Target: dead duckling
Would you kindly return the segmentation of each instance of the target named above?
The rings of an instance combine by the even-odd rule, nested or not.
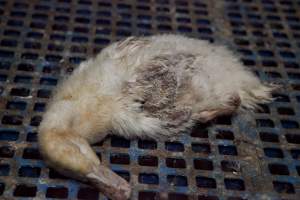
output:
[[[224,47],[211,44],[205,41],[189,38],[182,36],[169,34],[147,37],[130,37],[124,40],[112,44],[104,49],[96,57],[81,63],[77,69],[58,88],[49,104],[39,128],[39,148],[47,164],[60,172],[76,179],[90,183],[107,196],[114,200],[120,200],[129,199],[131,192],[130,185],[123,179],[102,164],[90,145],[100,141],[108,134],[116,134],[127,138],[142,137],[155,138],[170,137],[177,133],[189,130],[196,121],[206,122],[220,115],[229,114],[241,110],[256,108],[257,104],[269,102],[274,86],[263,83],[249,71],[245,69],[234,54]]]

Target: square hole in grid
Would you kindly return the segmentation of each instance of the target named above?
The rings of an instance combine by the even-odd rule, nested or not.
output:
[[[279,143],[279,137],[276,133],[268,132],[260,132],[259,135],[260,135],[260,139],[265,142]]]
[[[227,200],[247,200],[247,199],[240,197],[230,196],[232,197],[228,197]]]
[[[219,153],[223,155],[226,155],[237,156],[238,154],[236,146],[232,145],[225,145],[227,146],[223,145],[218,145]]]
[[[56,33],[50,35],[50,40],[56,42],[64,42],[66,40],[66,36]]]
[[[184,150],[184,145],[182,143],[178,142],[165,142],[165,149],[172,152],[183,152]]]
[[[23,47],[26,49],[32,49],[35,50],[33,49],[38,50],[42,48],[42,47],[41,43],[37,42],[25,41]]]
[[[7,125],[22,125],[23,121],[23,116],[19,115],[4,115],[2,118],[2,124]]]
[[[47,48],[49,51],[62,52],[64,50],[64,46],[62,45],[54,44],[50,43],[50,45],[49,43]]]
[[[92,188],[88,187],[80,187],[77,194],[77,198],[80,200],[98,200],[99,196],[99,192],[96,190]]]
[[[211,160],[207,159],[197,158],[199,159],[194,159],[194,168],[198,170],[210,170],[210,171],[214,169],[213,162]]]
[[[40,98],[50,98],[52,91],[51,90],[43,89],[39,89],[37,92],[37,97]]]
[[[208,154],[212,153],[211,152],[210,144],[208,143],[193,143],[191,144],[192,146],[192,151],[196,153]]]
[[[9,70],[11,66],[11,62],[7,61],[0,61],[0,69],[3,70]]]
[[[187,194],[172,192],[173,193],[169,193],[168,196],[168,200],[187,200],[189,199],[189,195]]]
[[[13,157],[15,153],[15,150],[12,146],[6,145],[2,146],[0,146],[0,158],[11,158]]]
[[[290,134],[285,134],[286,139],[288,143],[299,144],[300,144],[300,135],[295,133],[296,134],[294,134],[288,133]]]
[[[152,150],[157,149],[157,142],[152,140],[143,140],[139,139],[138,142],[138,148],[143,149],[147,149]]]
[[[186,168],[186,163],[184,159],[178,158],[166,158],[166,166],[170,168]]]
[[[268,163],[268,168],[271,174],[278,175],[288,175],[290,174],[287,166],[283,164],[277,163],[270,163],[269,165]]]
[[[257,127],[261,127],[272,128],[275,126],[273,121],[270,119],[256,119],[256,123]]]
[[[130,146],[130,141],[122,137],[114,136],[112,136],[111,139],[111,146],[114,147],[129,148]]]
[[[150,191],[139,191],[138,198],[138,200],[158,200],[160,195],[159,194],[158,192]]]
[[[3,129],[5,130],[0,130],[0,141],[14,141],[18,140],[19,136],[19,131],[7,129]]]
[[[228,130],[217,130],[216,139],[225,140],[234,140],[234,135],[232,131]]]
[[[216,188],[217,186],[216,180],[214,178],[202,176],[196,176],[196,183],[197,187],[204,188]]]
[[[259,113],[269,114],[270,113],[270,109],[268,105],[262,104],[258,104],[259,108],[259,109],[254,112]]]
[[[6,109],[11,110],[15,110],[24,111],[26,109],[27,103],[23,101],[8,101],[6,105]]]
[[[221,163],[221,167],[222,171],[227,172],[236,173],[241,172],[242,169],[241,168],[240,162],[236,160],[222,160]]]
[[[167,182],[168,182],[170,186],[174,186],[187,187],[188,185],[188,180],[186,176],[178,175],[167,175]]]
[[[6,82],[7,81],[7,77],[9,77],[5,74],[0,74],[0,82]]]
[[[26,166],[21,166],[18,171],[18,175],[21,177],[39,178],[37,177],[39,177],[41,172],[41,168],[40,167]]]
[[[210,196],[204,195],[199,195],[198,198],[198,200],[218,200],[220,199],[216,196],[208,195]]]
[[[129,165],[130,163],[130,156],[128,154],[122,153],[111,153],[110,158],[110,163],[115,164]]]
[[[28,148],[30,147],[26,148],[23,151],[23,155],[21,156],[25,159],[41,160],[42,159],[39,151],[37,148]]]
[[[284,156],[283,152],[280,148],[276,148],[268,147],[269,148],[264,148],[264,152],[265,156],[273,158],[284,158]]]
[[[79,45],[73,44],[75,45],[72,45],[70,50],[71,50],[72,53],[77,53],[86,54],[87,52],[87,48],[81,45]]]
[[[51,168],[49,168],[49,172],[48,177],[51,179],[69,179],[69,178],[63,175]]]
[[[5,50],[0,50],[0,58],[10,58],[10,59],[14,57],[15,55],[15,53],[11,51]]]
[[[298,166],[296,166],[296,170],[298,174],[299,177],[300,175],[300,165]]]
[[[272,60],[262,60],[261,63],[263,67],[267,67],[269,69],[278,67],[278,63]]]
[[[66,199],[68,196],[68,192],[69,194],[68,188],[61,186],[57,186],[55,187],[48,187],[46,191],[46,198],[51,198]]]
[[[23,184],[20,184],[16,185],[16,186],[14,190],[13,195],[17,197],[35,197],[37,192],[37,187],[35,185]]]
[[[130,182],[131,176],[130,177],[130,172],[125,170],[113,170],[113,171],[128,182]]]
[[[44,35],[43,33],[36,31],[31,31],[27,33],[26,36],[27,38],[32,39],[38,39],[36,40],[41,39],[42,39]]]
[[[58,75],[61,70],[62,69],[58,66],[54,64],[50,64],[48,65],[48,64],[42,67],[42,71],[44,74],[51,75]]]
[[[298,63],[291,61],[286,61],[288,62],[284,62],[284,67],[290,69],[299,69],[300,67]],[[289,46],[291,44],[286,44],[285,42],[285,46]]]
[[[26,141],[29,142],[37,142],[37,132],[28,132],[26,137]]]
[[[294,185],[292,183],[280,181],[273,181],[273,187],[276,192],[281,193],[286,193],[291,194],[295,193]]]
[[[295,115],[295,113],[293,109],[294,108],[286,107],[281,107],[277,108],[277,110],[278,114],[283,115]]]
[[[139,156],[138,159],[138,164],[142,166],[150,166],[154,167],[158,166],[158,157],[149,155],[144,155],[146,156]]]
[[[298,149],[292,149],[291,148],[290,153],[293,159],[300,159],[300,148]]]
[[[21,58],[28,61],[28,62],[38,60],[39,56],[37,53],[32,53],[26,52],[21,54]]]
[[[54,78],[46,77],[48,78],[44,77],[40,79],[40,84],[42,85],[53,86],[57,85],[58,80],[55,78]]]
[[[2,182],[0,182],[0,195],[2,195],[5,189],[5,184]]]
[[[225,187],[228,190],[238,190],[240,191],[245,190],[245,185],[243,180],[242,179],[230,178],[226,178],[224,179]]]
[[[42,117],[40,116],[33,116],[30,121],[30,125],[33,126],[34,126],[38,127],[41,121],[42,121]]]
[[[11,29],[7,29],[3,31],[3,35],[6,36],[17,38],[20,36],[21,32],[17,30]]]
[[[0,176],[8,176],[10,172],[10,165],[8,164],[0,164]]]
[[[17,46],[18,42],[17,40],[9,39],[2,39],[0,43],[0,46],[7,47],[12,47],[12,48]]]
[[[155,185],[159,184],[159,176],[157,174],[153,173],[140,173],[138,177],[138,179],[139,183],[148,184]]]
[[[209,125],[207,124],[197,123],[193,128],[191,132],[191,137],[204,138],[208,138],[208,129]]]
[[[281,126],[285,129],[298,129],[299,127],[299,126],[298,122],[297,122],[293,120],[287,119],[283,119],[285,120],[280,120]]]
[[[37,102],[39,103],[35,103],[34,106],[33,110],[36,112],[44,112],[46,107],[46,104],[41,102]]]
[[[12,96],[27,97],[29,96],[30,92],[30,90],[26,88],[12,88],[10,92],[11,97]]]

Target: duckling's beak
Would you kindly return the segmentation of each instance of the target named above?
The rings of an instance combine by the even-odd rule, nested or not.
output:
[[[103,165],[99,165],[98,168],[96,168],[94,172],[88,174],[87,177],[93,186],[97,188],[104,194],[110,198],[114,200],[124,200],[129,198],[130,196],[131,190],[130,186],[127,182],[127,181],[122,178]]]

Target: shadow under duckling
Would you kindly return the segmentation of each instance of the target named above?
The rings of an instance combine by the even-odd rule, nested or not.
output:
[[[104,49],[96,57],[81,63],[77,69],[59,87],[49,103],[47,110],[40,125],[38,138],[40,151],[44,158],[45,162],[59,172],[74,178],[91,184],[111,199],[116,200],[128,199],[131,194],[130,184],[102,164],[90,145],[99,142],[108,134],[116,134],[127,138],[142,137],[158,139],[164,137],[170,137],[181,132],[190,130],[197,121],[206,122],[218,116],[248,109],[252,110],[256,108],[258,103],[265,103],[271,101],[271,92],[277,87],[270,84],[263,83],[241,64],[238,58],[230,51],[224,47],[211,44],[207,42],[178,35],[167,34],[148,37],[130,37],[124,40],[112,44]]]

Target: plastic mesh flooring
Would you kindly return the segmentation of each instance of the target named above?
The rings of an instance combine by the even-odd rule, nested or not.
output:
[[[173,141],[163,142],[159,141],[135,140],[130,141],[117,137],[107,138],[104,142],[94,145],[94,149],[105,164],[129,181],[133,187],[132,199],[147,200],[167,199],[172,200],[209,200],[278,199],[292,200],[300,199],[300,135],[299,131],[300,75],[300,1],[284,0],[197,0],[192,1],[162,0],[103,1],[89,0],[0,0],[0,121],[0,199],[107,199],[103,195],[85,185],[69,179],[46,167],[41,158],[37,149],[36,132],[46,104],[59,79],[71,73],[79,62],[96,53],[109,43],[131,35],[149,35],[165,32],[177,32],[215,42],[221,41],[231,46],[233,50],[238,51],[244,64],[254,70],[261,79],[283,83],[286,88],[274,95],[276,101],[270,105],[264,105],[262,111],[233,118],[227,117],[218,118],[212,124],[199,124],[190,135],[185,135]]]

